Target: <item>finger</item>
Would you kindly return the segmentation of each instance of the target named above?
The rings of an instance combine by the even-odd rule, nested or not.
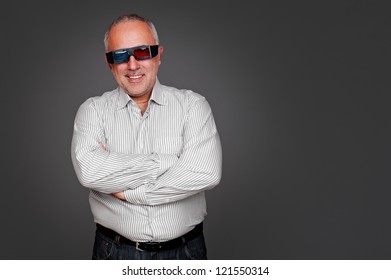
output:
[[[99,142],[99,146],[100,146],[102,150],[107,151],[105,147],[102,143],[103,142]]]

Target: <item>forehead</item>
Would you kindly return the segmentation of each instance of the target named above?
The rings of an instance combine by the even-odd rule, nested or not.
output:
[[[146,23],[139,21],[126,21],[118,24],[111,29],[109,34],[108,41],[108,51],[124,48],[129,48],[142,45],[155,45],[155,40],[153,34],[150,28]]]

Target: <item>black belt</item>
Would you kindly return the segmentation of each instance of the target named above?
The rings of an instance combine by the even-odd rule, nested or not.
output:
[[[163,242],[137,242],[130,240],[126,238],[114,231],[99,224],[97,224],[97,231],[114,240],[120,244],[123,243],[136,247],[137,250],[144,251],[157,251],[173,249],[178,248],[187,242],[199,236],[203,231],[203,223],[199,223],[201,224],[196,225],[194,229],[182,236],[175,239]]]

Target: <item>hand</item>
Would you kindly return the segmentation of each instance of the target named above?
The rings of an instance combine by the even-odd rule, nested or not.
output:
[[[125,201],[126,199],[123,192],[118,192],[116,193],[112,193],[112,195],[121,200]]]
[[[100,148],[104,151],[107,151],[105,146],[104,146],[102,142],[99,142],[99,144]]]

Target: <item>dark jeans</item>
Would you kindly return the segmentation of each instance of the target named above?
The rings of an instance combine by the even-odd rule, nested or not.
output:
[[[97,230],[96,232],[92,260],[99,260],[103,259],[112,260],[176,260],[207,260],[207,252],[203,233],[197,237],[189,241],[178,248],[174,249],[158,251],[139,251],[133,246],[123,243],[119,244],[114,240],[106,236]]]

